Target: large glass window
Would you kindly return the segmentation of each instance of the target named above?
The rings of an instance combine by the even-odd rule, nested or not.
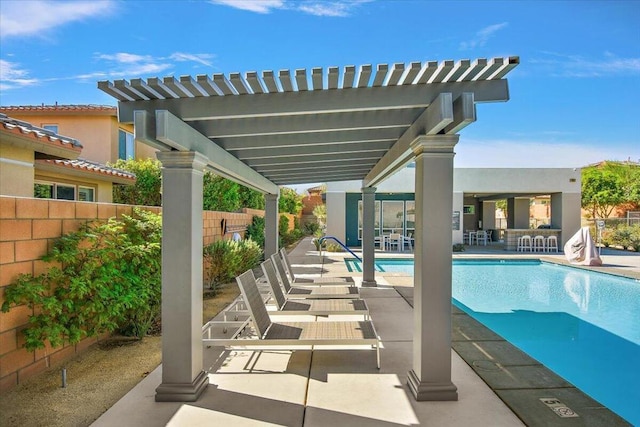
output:
[[[403,234],[404,220],[404,201],[382,201],[382,234],[399,233]]]
[[[375,200],[375,205],[374,230],[374,234],[376,237],[380,235],[380,201]],[[360,240],[362,239],[363,221],[363,204],[361,200],[358,203],[358,239]]]
[[[76,190],[75,186],[68,185],[62,184],[56,184],[56,199],[67,200],[75,200],[75,190]]]
[[[415,235],[415,201],[406,201],[405,204],[406,214],[405,231],[405,235],[408,236],[410,235],[413,236]]]
[[[135,150],[134,138],[133,134],[120,129],[119,132],[119,149],[118,153],[119,159],[127,160],[135,158],[134,148]]]

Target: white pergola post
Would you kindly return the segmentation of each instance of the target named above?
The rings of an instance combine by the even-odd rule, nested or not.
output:
[[[265,240],[265,259],[278,252],[278,227],[279,223],[278,206],[278,202],[279,194],[265,194],[265,228],[264,232]]]
[[[459,140],[459,135],[431,135],[417,137],[410,146],[416,155],[415,194],[415,247],[414,302],[413,368],[408,374],[408,385],[416,400],[449,401],[458,399],[457,388],[451,381],[451,337],[452,237],[453,169],[454,147]]]
[[[203,371],[202,322],[203,296],[203,232],[202,209],[203,171],[207,161],[206,157],[196,152],[161,151],[156,154],[162,164],[163,192],[162,279],[162,382],[156,389],[155,401],[195,402],[208,385],[208,375]]]
[[[375,287],[377,284],[375,278],[375,195],[376,187],[362,187],[363,216],[362,252],[362,259],[363,279],[362,286],[367,287]]]

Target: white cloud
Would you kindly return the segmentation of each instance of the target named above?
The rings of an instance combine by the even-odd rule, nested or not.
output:
[[[291,10],[317,16],[322,16],[341,17],[348,16],[352,10],[362,4],[374,1],[372,0],[336,0],[332,1],[320,0],[307,0],[303,1],[297,0],[209,0],[213,3],[232,7],[253,12],[266,14],[276,10]]]
[[[15,89],[27,86],[31,86],[39,83],[39,79],[29,78],[29,72],[26,70],[19,67],[19,64],[0,59],[0,90],[8,90]]]
[[[623,144],[596,147],[576,142],[551,143],[536,141],[486,140],[473,140],[461,138],[460,142],[456,145],[455,167],[488,167],[499,168],[512,167],[519,168],[550,167],[581,167],[604,160],[626,160],[630,158],[637,161],[640,157],[640,149],[623,148]],[[627,147],[633,147],[630,143]]]
[[[215,56],[211,54],[193,54],[177,52],[170,55],[169,58],[178,62],[183,62],[187,61],[196,62],[206,66],[211,67],[212,65],[212,60]]]
[[[240,9],[263,14],[270,13],[274,9],[282,9],[284,6],[284,0],[211,0],[212,3],[224,5]]]
[[[578,55],[567,55],[554,52],[544,51],[541,57],[531,59],[529,62],[543,68],[553,76],[583,78],[628,75],[635,75],[640,74],[640,58],[621,58],[610,52],[605,52],[602,58],[598,59],[588,59]]]
[[[101,17],[112,12],[116,3],[110,0],[96,1],[57,1],[33,0],[31,1],[0,1],[0,37],[17,36],[41,36],[54,28],[74,22],[96,17]]]
[[[461,42],[460,45],[460,49],[465,50],[471,49],[484,46],[487,42],[495,33],[504,28],[508,26],[508,22],[502,22],[504,23],[494,24],[486,27],[477,32],[474,39],[469,41]]]

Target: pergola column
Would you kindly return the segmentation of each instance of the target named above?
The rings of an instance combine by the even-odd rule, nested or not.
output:
[[[414,310],[413,368],[408,374],[408,385],[416,400],[447,401],[458,399],[457,388],[451,381],[451,306],[452,284],[452,214],[453,192],[453,167],[454,147],[459,140],[459,135],[431,135],[417,137],[410,146],[416,155],[415,192],[415,233]]]
[[[375,287],[377,284],[375,278],[375,195],[376,187],[362,187],[363,216],[362,252],[362,259],[363,279],[362,286],[367,287]]]
[[[278,206],[278,202],[279,194],[265,194],[265,228],[264,232],[265,240],[265,259],[278,252],[278,227],[279,223]]]
[[[203,294],[203,222],[202,217],[203,195],[203,171],[207,161],[206,157],[196,152],[161,151],[156,154],[162,164],[163,202],[162,222],[163,226],[162,249],[162,383],[157,387],[155,401],[195,402],[208,385],[208,376],[203,369],[202,324]]]

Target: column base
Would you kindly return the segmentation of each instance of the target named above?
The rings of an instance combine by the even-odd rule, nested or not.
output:
[[[363,279],[362,286],[363,287],[377,287],[377,282],[374,280],[370,280],[364,281]]]
[[[429,383],[421,382],[415,372],[412,370],[408,372],[408,379],[407,383],[416,401],[457,401],[458,399],[457,387],[451,382],[442,384],[440,383]]]
[[[159,385],[156,389],[155,402],[192,402],[196,401],[208,386],[209,382],[207,372],[201,371],[192,383],[164,383]]]

